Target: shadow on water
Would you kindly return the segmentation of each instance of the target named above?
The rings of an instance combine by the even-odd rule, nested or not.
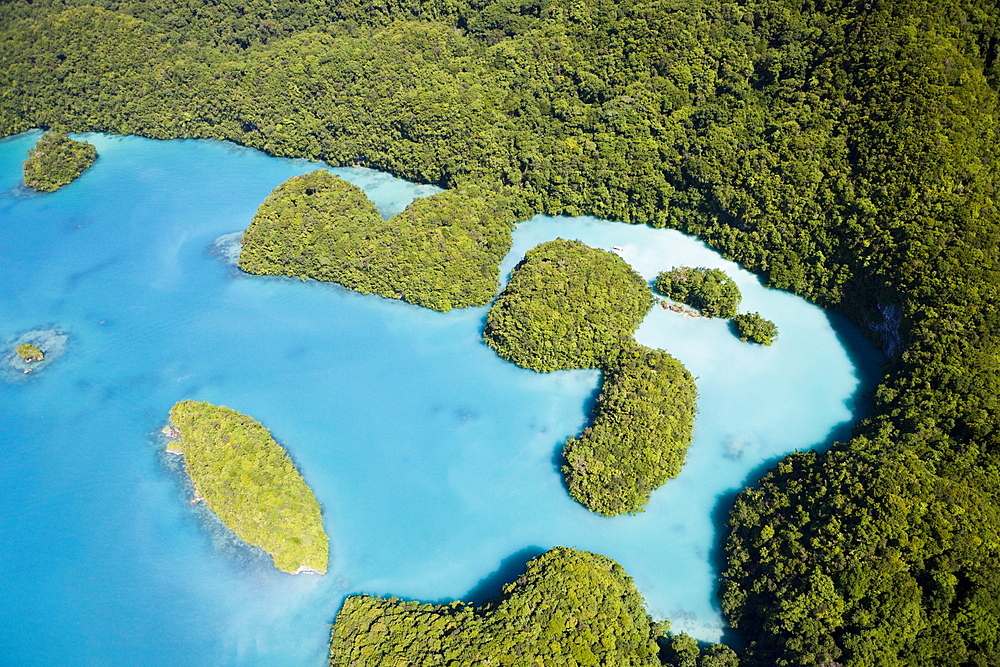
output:
[[[460,599],[478,605],[498,597],[501,593],[503,586],[514,581],[526,571],[526,563],[543,554],[546,550],[537,546],[531,546],[520,550],[503,560],[495,571],[482,579],[466,594]]]
[[[855,390],[845,403],[851,414],[851,418],[833,426],[824,439],[802,449],[825,452],[832,448],[835,444],[845,442],[853,436],[856,423],[866,416],[870,405],[872,392],[882,377],[883,365],[887,358],[843,315],[827,312],[826,317],[855,369],[858,384]],[[716,536],[709,554],[709,561],[721,586],[723,571],[726,565],[724,544],[728,533],[727,522],[736,498],[744,489],[757,487],[761,479],[775,467],[787,455],[782,455],[767,459],[747,473],[741,487],[732,489],[720,495],[711,513],[711,517]],[[721,641],[737,650],[745,646],[744,638],[735,630],[726,626]],[[721,614],[720,591],[718,587],[713,602],[713,608]]]
[[[584,399],[582,407],[586,418],[578,431],[567,435],[567,437],[578,437],[582,434],[584,430],[592,425],[594,421],[596,403],[602,391],[605,378],[604,372],[600,370],[600,374],[597,384],[591,393]],[[561,473],[562,467],[565,463],[564,449],[565,445],[565,439],[561,439],[557,444],[552,456],[551,461],[555,471]],[[564,477],[563,482],[563,487],[568,492]]]

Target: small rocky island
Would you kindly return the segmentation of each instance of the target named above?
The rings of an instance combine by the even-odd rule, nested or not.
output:
[[[689,305],[699,310],[702,316],[710,317],[731,318],[735,316],[742,296],[738,287],[731,277],[721,270],[698,267],[680,266],[658,274],[655,285],[658,292],[675,301]]]
[[[778,334],[778,329],[775,323],[763,317],[757,312],[737,314],[733,319],[733,323],[737,336],[744,342],[754,342],[766,346],[770,346]]]
[[[44,358],[44,352],[34,344],[26,343],[20,345],[16,348],[16,352],[23,361],[28,362],[42,361]]]
[[[323,574],[327,570],[329,555],[329,539],[323,528],[320,505],[282,446],[275,441],[268,430],[254,419],[224,406],[190,400],[177,403],[170,411],[170,424],[162,431],[171,441],[166,448],[169,452],[184,456],[185,468],[193,483],[197,499],[201,499],[242,540],[267,552],[278,569],[293,574],[308,572]]]
[[[93,163],[97,156],[96,148],[91,144],[70,139],[65,133],[50,131],[45,133],[30,151],[23,167],[25,185],[41,192],[53,192],[76,179]]]

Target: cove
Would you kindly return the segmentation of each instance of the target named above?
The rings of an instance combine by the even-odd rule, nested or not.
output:
[[[756,310],[777,323],[781,335],[770,349],[741,343],[723,321],[688,319],[655,307],[636,335],[640,343],[669,350],[696,376],[700,397],[694,438],[683,473],[654,494],[645,514],[606,519],[587,512],[566,495],[557,466],[563,440],[583,427],[600,378],[595,370],[536,374],[499,359],[480,339],[485,307],[440,313],[315,282],[246,276],[210,248],[218,237],[245,228],[260,202],[284,179],[317,168],[317,163],[276,158],[221,142],[82,135],[98,147],[99,159],[80,179],[52,195],[33,195],[20,186],[20,165],[39,132],[0,140],[0,338],[6,347],[31,330],[54,330],[67,337],[62,355],[37,375],[0,375],[0,607],[5,617],[0,652],[12,665],[56,663],[158,665],[323,664],[330,624],[346,594],[365,593],[435,601],[489,597],[531,557],[556,544],[594,551],[615,559],[634,577],[651,613],[704,640],[717,640],[724,630],[716,599],[719,532],[732,495],[787,451],[823,445],[846,434],[864,390],[874,381],[879,357],[852,328],[795,296],[763,288],[756,278],[682,233],[587,219],[538,218],[520,224],[502,271],[506,275],[530,246],[560,236],[609,249],[613,246],[647,279],[677,263],[721,267],[736,279],[744,295],[743,310]],[[263,554],[240,544],[200,507],[188,505],[183,479],[157,437],[171,404],[186,397],[225,405],[259,419],[286,448],[322,505],[332,548],[329,575],[293,577],[276,571]],[[438,191],[365,169],[333,170],[364,188],[385,216],[399,212],[411,199]]]

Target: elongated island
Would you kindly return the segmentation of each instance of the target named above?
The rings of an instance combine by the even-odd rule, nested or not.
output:
[[[327,570],[329,555],[329,539],[323,528],[319,503],[284,449],[258,421],[227,407],[187,400],[175,404],[170,412],[171,434],[178,439],[168,444],[168,450],[184,456],[185,466],[198,495],[239,538],[268,552],[278,569],[294,574],[308,572],[323,574]]]

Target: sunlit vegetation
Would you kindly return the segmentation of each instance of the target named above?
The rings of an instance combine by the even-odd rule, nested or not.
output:
[[[723,548],[728,560],[724,608],[746,639],[745,665],[955,666],[1000,664],[996,548],[1000,519],[991,510],[1000,494],[1000,211],[997,200],[1000,13],[994,0],[889,0],[859,3],[708,0],[384,3],[377,6],[352,0],[165,2],[94,0],[40,0],[0,3],[0,135],[40,127],[233,140],[271,153],[380,167],[407,178],[448,186],[514,187],[535,212],[579,214],[678,228],[697,235],[768,282],[844,312],[892,352],[868,417],[854,438],[824,453],[791,456],[737,501]],[[413,614],[414,632],[431,632],[431,617]]]
[[[634,343],[624,345],[607,363],[601,393],[595,406],[592,422],[579,437],[569,439],[565,444],[563,472],[570,494],[588,509],[607,516],[640,512],[648,501],[651,492],[679,474],[692,438],[697,391],[692,377],[682,364],[664,351],[646,348]]]
[[[645,281],[619,255],[590,247],[580,242],[559,239],[541,244],[530,250],[513,272],[507,285],[488,312],[484,340],[502,357],[523,367],[539,371],[580,368],[598,368],[629,339],[655,301]]]
[[[757,312],[736,314],[733,318],[733,325],[737,335],[743,342],[754,342],[768,347],[777,338],[778,332],[777,326],[771,321],[764,318]]]
[[[29,157],[23,164],[24,181],[27,186],[40,191],[52,192],[76,179],[93,163],[97,156],[96,148],[92,144],[71,139],[63,133],[50,131],[44,134],[29,152]]]
[[[658,292],[671,299],[697,308],[704,315],[710,317],[731,318],[735,316],[742,297],[738,286],[726,273],[719,269],[684,267],[676,267],[658,274],[655,285]]]
[[[183,454],[186,469],[197,493],[230,530],[249,544],[260,547],[270,555],[278,569],[292,573],[303,571],[327,572],[329,553],[328,538],[323,528],[320,506],[286,452],[260,423],[247,416],[226,407],[195,401],[181,401],[170,410],[170,421],[179,433],[179,441],[171,443],[170,449]]]
[[[499,285],[499,263],[510,247],[517,207],[513,197],[496,192],[490,197],[480,196],[475,188],[453,189],[414,201],[401,213],[385,221],[360,188],[322,169],[284,181],[261,205],[244,235],[238,266],[253,274],[290,275],[336,282],[362,293],[374,293],[438,310],[486,304],[494,297]]]
[[[42,350],[35,345],[26,343],[18,346],[16,352],[22,360],[28,362],[44,360],[44,354]]]
[[[383,667],[390,665],[482,665],[636,666],[659,667],[657,640],[663,628],[647,617],[643,602],[632,581],[617,563],[600,555],[558,547],[527,563],[527,571],[514,582],[507,584],[498,598],[479,607],[463,603],[433,604],[360,596],[348,597],[334,623],[329,661],[332,666]]]

